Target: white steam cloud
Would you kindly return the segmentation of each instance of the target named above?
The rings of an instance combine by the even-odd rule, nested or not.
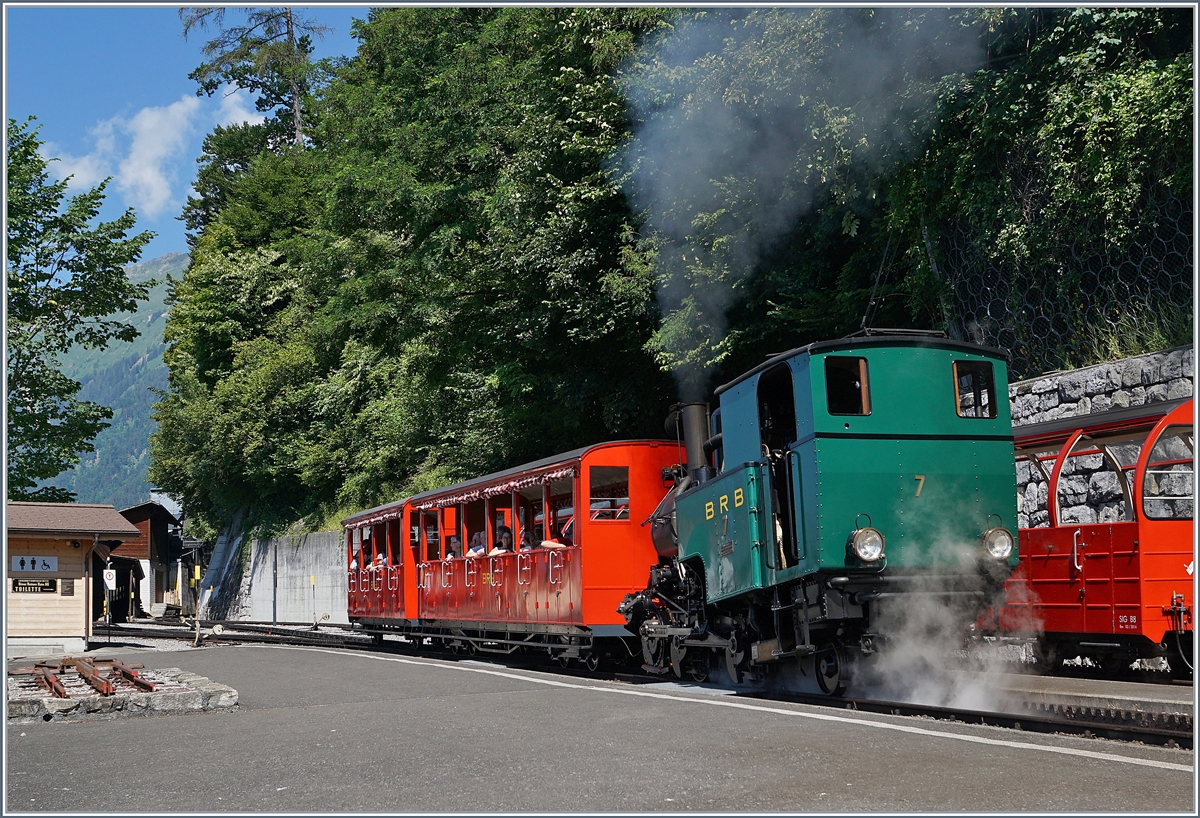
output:
[[[985,55],[977,35],[944,10],[789,9],[785,10],[714,10],[684,15],[665,37],[650,43],[626,68],[624,86],[635,124],[634,137],[618,161],[626,193],[661,243],[659,300],[667,320],[661,340],[671,348],[684,393],[702,391],[711,361],[720,357],[727,310],[737,296],[737,285],[811,207],[817,193],[838,181],[830,176],[851,165],[868,175],[877,175],[924,136],[930,94],[919,90],[934,79],[979,67]]]

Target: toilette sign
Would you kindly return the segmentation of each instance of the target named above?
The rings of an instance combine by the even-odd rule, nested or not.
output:
[[[11,556],[11,573],[48,573],[57,571],[57,557],[53,556]]]

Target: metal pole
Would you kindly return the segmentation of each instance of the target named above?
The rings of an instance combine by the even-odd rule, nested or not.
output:
[[[106,643],[111,643],[112,606],[111,597],[111,590],[105,582],[106,606],[106,628],[107,634],[106,639]],[[106,569],[112,569],[111,558],[106,563]]]
[[[278,575],[278,538],[273,538],[273,583],[272,606],[272,624],[277,626],[277,597]]]

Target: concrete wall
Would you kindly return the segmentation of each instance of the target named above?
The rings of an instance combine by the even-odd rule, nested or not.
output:
[[[238,618],[254,621],[272,621],[273,569],[278,564],[278,584],[275,590],[276,620],[282,622],[311,622],[328,613],[330,623],[347,623],[346,559],[343,535],[339,532],[322,532],[307,535],[255,540],[250,543],[250,562]]]

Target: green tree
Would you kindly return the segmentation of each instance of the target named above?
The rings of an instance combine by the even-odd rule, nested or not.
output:
[[[70,491],[51,486],[37,489],[37,482],[50,479],[77,464],[81,453],[93,451],[91,441],[113,415],[107,408],[76,398],[81,385],[60,373],[58,358],[74,345],[90,348],[104,347],[111,339],[132,340],[139,335],[134,327],[112,316],[117,313],[134,311],[154,283],[131,284],[123,267],[136,261],[153,234],[147,231],[129,237],[137,219],[131,208],[114,221],[94,223],[103,202],[106,182],[63,203],[68,181],[50,182],[47,161],[38,153],[42,142],[30,119],[22,124],[10,119],[7,124],[7,254],[8,326],[7,349],[8,497],[14,499],[63,502],[74,498]]]
[[[218,126],[204,138],[196,179],[192,186],[195,196],[189,195],[181,217],[188,229],[187,240],[190,246],[195,247],[199,235],[207,225],[216,219],[237,179],[247,172],[253,160],[262,154],[278,151],[282,142],[286,141],[286,128],[277,120],[268,120],[262,123],[239,123],[226,126]]]
[[[641,32],[662,20],[655,10],[401,9],[375,12],[357,31],[363,46],[321,92],[305,152],[260,153],[222,182],[223,198],[196,241],[192,267],[176,290],[170,335],[171,390],[160,403],[151,474],[217,525],[239,504],[254,504],[256,521],[281,520],[394,498],[398,492],[501,467],[602,439],[654,435],[671,397],[668,380],[642,348],[656,322],[651,278],[623,194],[605,165],[626,130],[624,107],[611,75]]]
[[[1192,253],[1167,248],[1191,243],[1194,108],[1192,18],[1185,10],[1164,8],[976,10],[965,13],[983,25],[990,58],[982,69],[943,86],[934,131],[920,156],[891,174],[885,191],[887,222],[912,250],[898,263],[914,305],[929,314],[938,292],[953,291],[958,331],[1013,350],[1013,370],[1022,375],[1074,367],[1191,341]],[[937,281],[932,268],[940,256],[943,279]]]
[[[267,112],[282,107],[291,110],[290,132],[295,145],[304,145],[303,107],[314,66],[309,60],[312,49],[311,34],[323,38],[329,29],[310,20],[296,16],[290,7],[270,7],[246,9],[246,18],[242,25],[225,26],[225,7],[192,7],[179,10],[185,39],[195,29],[217,28],[217,34],[204,45],[203,54],[209,59],[188,76],[200,84],[197,94],[211,95],[228,83],[259,95],[256,104],[260,111]]]

